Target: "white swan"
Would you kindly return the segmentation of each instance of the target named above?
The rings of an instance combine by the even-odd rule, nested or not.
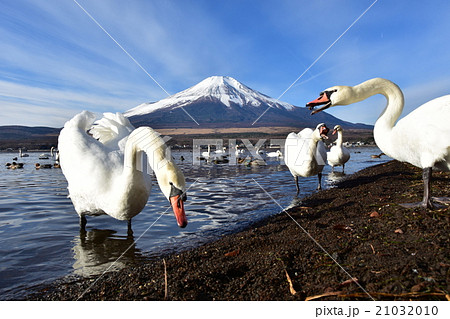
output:
[[[67,122],[60,134],[58,144],[61,168],[68,182],[69,195],[80,218],[80,224],[83,229],[86,224],[86,215],[107,214],[119,220],[128,220],[129,231],[131,231],[131,219],[145,207],[151,190],[151,177],[147,171],[146,164],[142,156],[144,152],[148,158],[148,163],[155,174],[161,191],[170,202],[179,226],[184,228],[187,224],[183,202],[186,198],[185,192],[186,188],[183,174],[172,160],[166,153],[167,148],[163,140],[158,133],[148,127],[142,127],[135,129],[128,120],[122,114],[105,113],[103,118],[94,124],[95,115],[87,111],[83,111]]]
[[[410,163],[423,169],[424,192],[423,201],[416,204],[409,204],[403,205],[408,207],[420,205],[429,208],[434,208],[430,193],[432,169],[450,171],[450,95],[434,99],[422,105],[400,120],[395,124],[403,110],[404,104],[403,94],[399,87],[391,81],[379,78],[374,78],[353,87],[347,86],[334,86],[321,93],[319,98],[306,105],[313,110],[315,106],[324,105],[318,109],[313,111],[312,114],[319,112],[331,106],[340,105],[346,105],[361,101],[375,94],[383,94],[387,99],[387,106],[376,122],[374,128],[374,136],[376,143],[383,153],[397,160]],[[450,203],[449,198],[441,198],[440,202]]]
[[[22,157],[29,157],[29,154],[25,153],[22,153],[22,149],[20,147],[19,150],[19,156]]]
[[[285,162],[289,169],[295,180],[298,195],[299,191],[298,180],[298,176],[307,177],[318,175],[319,184],[317,189],[321,189],[321,180],[323,167],[325,166],[326,160],[326,148],[322,140],[327,138],[328,129],[325,124],[322,123],[317,125],[316,129],[305,128],[297,134],[292,132],[287,137],[285,143]]]
[[[345,167],[345,163],[350,159],[350,153],[347,148],[343,147],[343,128],[339,125],[335,125],[332,135],[337,133],[338,137],[336,141],[336,145],[331,148],[327,155],[328,164],[331,166],[333,171],[335,166],[342,166],[343,168],[342,172],[344,172]]]
[[[275,151],[277,152],[270,152],[265,155],[268,157],[276,157],[278,158],[282,156],[282,152],[279,150]]]
[[[208,159],[211,155],[211,148],[209,144],[208,146],[208,151],[204,152],[201,153],[201,156],[206,159]]]

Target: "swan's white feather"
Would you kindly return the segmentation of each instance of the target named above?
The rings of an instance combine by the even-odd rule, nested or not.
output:
[[[350,158],[350,153],[347,148],[342,145],[343,140],[342,142],[343,137],[342,128],[339,126],[335,126],[336,131],[337,129],[338,138],[336,141],[336,145],[331,147],[330,151],[327,154],[327,156],[328,164],[334,168],[336,166],[343,166]]]
[[[403,118],[399,120],[392,130],[391,140],[396,144],[395,148],[389,149],[389,156],[401,161],[408,162],[420,168],[431,167],[442,170],[450,170],[450,95],[434,99],[424,104],[413,111]]]
[[[135,169],[129,173],[124,167],[124,152],[119,146],[120,142],[127,137],[122,133],[129,130],[131,124],[121,127],[120,116],[114,117],[119,121],[114,121],[113,117],[105,118],[94,131],[98,138],[105,142],[108,146],[91,136],[87,131],[92,131],[92,125],[95,119],[95,115],[89,111],[84,111],[67,122],[60,134],[58,144],[61,168],[68,182],[69,195],[79,216],[86,215],[96,215],[105,213],[120,220],[128,220],[140,212],[147,202],[151,187],[151,176]],[[115,127],[119,133],[113,134],[106,133],[108,125],[113,132]],[[114,138],[106,138],[108,134]]]
[[[305,128],[297,134],[295,133],[290,133],[287,137],[285,143],[285,153],[284,160],[290,171],[293,176],[298,176],[307,177],[316,175],[323,170],[326,162],[326,148],[323,142],[319,138],[313,139],[314,130],[309,128]],[[312,143],[317,143],[316,151],[314,152]]]

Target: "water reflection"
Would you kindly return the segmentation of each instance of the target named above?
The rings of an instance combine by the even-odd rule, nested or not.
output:
[[[135,262],[138,258],[142,256],[141,252],[136,246],[133,235],[122,237],[115,235],[117,232],[113,230],[107,230],[93,229],[88,231],[80,230],[80,235],[73,240],[75,244],[73,248],[75,262],[73,266],[75,274],[83,276],[95,275],[107,270],[112,271],[121,269],[130,264]]]

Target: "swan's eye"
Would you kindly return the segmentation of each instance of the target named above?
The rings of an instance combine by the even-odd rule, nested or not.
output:
[[[331,95],[336,92],[337,92],[337,89],[334,90],[326,91],[321,93],[321,97],[323,94],[324,93],[325,94],[329,101]]]

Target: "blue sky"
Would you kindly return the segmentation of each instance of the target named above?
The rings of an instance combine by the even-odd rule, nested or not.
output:
[[[208,76],[217,75],[231,76],[252,88],[277,99],[375,0],[239,1],[200,1],[164,0],[160,1],[76,0],[98,23],[171,95],[196,84]],[[72,0],[25,1],[21,0],[0,0],[0,125],[61,126],[75,114],[85,109],[99,113],[124,111],[140,104],[165,98],[167,94]],[[405,113],[433,98],[450,93],[450,2],[446,0],[414,1],[406,0],[380,0],[285,94],[279,99],[301,107],[316,97],[321,90],[334,85],[354,85],[373,77],[384,77],[398,84],[404,92],[406,101]],[[384,97],[378,96],[354,105],[329,109],[330,113],[347,121],[373,124],[385,106]]]

